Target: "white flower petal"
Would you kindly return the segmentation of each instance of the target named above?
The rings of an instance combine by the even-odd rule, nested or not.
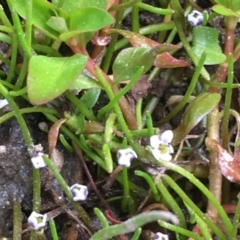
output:
[[[167,234],[163,234],[159,232],[157,234],[156,232],[157,238],[154,240],[169,240],[169,238]]]
[[[88,190],[87,186],[79,184],[75,184],[70,187],[70,191],[72,192],[73,196],[73,200],[76,201],[82,201],[86,200],[86,199],[88,195]]]
[[[118,150],[117,154],[118,162],[119,165],[127,167],[130,167],[131,163],[134,158],[137,158],[137,155],[135,151],[130,148],[126,148],[128,149],[122,149]]]
[[[164,154],[160,151],[157,149],[153,149],[151,150],[153,155],[156,159],[160,161],[161,160],[167,161],[171,161],[172,160],[172,156],[168,153],[164,153]]]
[[[187,17],[187,21],[193,26],[197,26],[201,24],[202,24],[203,20],[203,14],[200,12],[196,10],[193,10]]]
[[[47,218],[47,214],[41,215],[43,214],[39,214],[34,211],[33,211],[29,217],[28,220],[29,225],[31,225],[34,230],[40,230],[40,229],[45,227],[46,226]]]
[[[172,141],[174,134],[173,136],[173,132],[170,130],[166,130],[168,131],[163,132],[160,138],[160,142],[161,141],[166,144],[172,143],[170,142]]]
[[[158,135],[154,135],[150,137],[150,146],[155,149],[157,149],[161,143],[160,139]]]
[[[170,154],[174,153],[174,150],[172,146],[170,145],[168,145],[168,151]]]
[[[0,109],[4,107],[9,104],[7,100],[5,99],[0,99]]]
[[[39,152],[36,156],[31,158],[32,163],[35,169],[37,169],[41,168],[46,167],[46,164],[43,158],[41,157],[46,154]]]

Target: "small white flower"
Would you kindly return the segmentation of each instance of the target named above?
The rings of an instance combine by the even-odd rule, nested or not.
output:
[[[6,106],[7,104],[8,106],[8,101],[5,99],[0,99],[0,109]]]
[[[130,148],[126,148],[128,149],[121,149],[117,151],[118,164],[122,166],[129,167],[130,167],[131,163],[131,161],[135,158],[137,158],[137,155],[135,151]]]
[[[46,164],[43,158],[41,157],[45,155],[47,156],[46,154],[39,152],[38,151],[37,155],[31,158],[32,163],[35,169],[37,169],[41,168],[46,167]]]
[[[152,150],[151,150],[154,157],[158,160],[160,160],[171,161],[172,157],[171,155],[174,151],[172,146],[170,144],[173,138],[173,132],[170,130],[168,130],[164,132],[163,133],[160,137],[157,135],[152,136],[150,139],[150,144],[152,148]]]
[[[47,214],[39,214],[34,211],[33,211],[29,217],[28,220],[28,224],[32,226],[31,227],[35,230],[40,230],[40,229],[45,227],[46,226],[47,218]]]
[[[202,24],[203,20],[203,14],[201,12],[194,10],[187,16],[187,21],[193,26],[197,26]]]
[[[157,238],[154,239],[157,240],[169,240],[169,238],[167,234],[163,234],[159,232],[156,233]]]
[[[88,194],[88,190],[87,186],[79,184],[75,184],[70,187],[70,191],[72,192],[74,202],[75,201],[82,201],[86,200]]]

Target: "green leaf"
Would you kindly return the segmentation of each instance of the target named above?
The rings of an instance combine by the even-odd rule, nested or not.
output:
[[[100,92],[101,94],[101,89],[97,88],[92,88],[90,89],[82,96],[80,100],[81,100],[84,105],[88,108],[92,108],[95,105],[99,98]]]
[[[88,7],[94,7],[102,9],[106,9],[107,1],[105,0],[80,0],[76,1],[70,0],[64,0],[64,2],[61,8],[65,11],[65,12],[70,13],[77,10],[78,9]]]
[[[30,102],[36,105],[40,105],[46,103],[60,95],[66,90],[67,90],[72,83],[76,80],[78,76],[84,68],[87,62],[87,56],[77,54],[70,57],[54,57],[38,56],[34,56],[30,59],[29,66],[29,71],[27,79],[27,90]]]
[[[152,66],[156,55],[150,48],[139,48],[131,47],[133,48],[128,48],[121,51],[116,58],[113,64],[113,70],[114,82],[119,82],[131,79],[136,73],[139,68],[143,66],[145,68],[144,69],[143,73],[147,72]]]
[[[100,88],[100,89],[102,88],[99,83],[95,80],[86,75],[87,74],[81,73],[69,88],[69,89],[74,90],[79,90],[95,88]]]
[[[201,93],[190,103],[186,110],[181,123],[173,132],[174,132],[174,138],[172,142],[173,146],[177,144],[184,139],[187,135],[202,119],[205,116],[218,104],[221,98],[221,95],[217,93]]]
[[[72,13],[69,18],[69,27],[70,31],[61,34],[60,37],[61,40],[65,41],[68,39],[81,33],[92,32],[98,31],[98,30],[103,28],[113,23],[115,20],[107,11],[100,9],[92,7],[86,7],[88,8],[83,8]]]
[[[62,33],[68,31],[68,29],[65,19],[61,17],[57,17],[54,16],[50,17],[46,23],[46,24],[54,30],[60,33]]]
[[[138,33],[117,29],[111,29],[106,31],[109,34],[114,33],[118,33],[125,37],[131,44],[134,47],[138,47],[155,48],[158,53],[169,51],[174,51],[172,50],[180,49],[180,47],[176,45],[164,43],[165,44],[161,44],[153,40]]]
[[[50,37],[55,39],[58,37],[59,33],[47,25],[47,22],[52,16],[54,12],[52,11],[56,11],[58,10],[56,6],[47,1],[39,0],[36,0],[32,1],[33,6],[32,9],[32,22],[34,26],[35,26],[44,33]],[[13,10],[15,10],[19,15],[25,19],[26,19],[26,1],[24,0],[13,0]]]
[[[215,11],[215,12],[224,16],[233,16],[240,17],[239,13],[236,12],[230,9],[225,7],[225,6],[217,4],[218,5],[216,5],[212,7],[213,11]]]
[[[224,6],[225,7],[229,9],[227,10],[239,11],[240,9],[240,1],[238,0],[216,0],[214,1],[220,5]],[[224,13],[223,15],[225,15]]]
[[[218,32],[216,29],[208,27],[202,26],[200,26],[193,29],[193,50],[196,55],[200,58],[203,52],[207,52],[207,56],[204,64],[207,65],[218,64],[222,63],[226,60],[226,56],[222,53],[222,50],[218,43]]]

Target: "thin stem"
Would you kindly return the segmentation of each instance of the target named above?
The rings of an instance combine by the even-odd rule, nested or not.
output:
[[[25,31],[25,35],[26,41],[29,47],[31,46],[32,40],[32,15],[33,5],[32,0],[26,0],[26,18]]]
[[[105,73],[107,73],[109,69],[113,54],[115,45],[117,41],[118,37],[118,34],[114,34],[114,36],[112,38],[111,42],[108,47],[106,53],[106,54],[103,61],[102,68]],[[118,11],[114,28],[117,29],[119,29],[121,26],[121,22],[123,18],[124,10],[123,11],[122,9]],[[129,1],[126,0],[122,0],[121,3],[125,3]]]
[[[18,49],[18,41],[16,33],[13,33],[12,36],[12,46],[11,44],[12,49],[11,60],[9,68],[8,77],[7,75],[7,80],[5,81],[10,82],[11,82],[14,76],[16,66]]]
[[[205,52],[204,52],[201,57],[198,64],[199,64],[196,69],[194,73],[189,86],[183,98],[177,106],[165,117],[158,122],[157,121],[156,126],[160,126],[167,122],[175,116],[185,105],[188,101],[189,98],[194,90],[196,85],[198,81],[199,76],[202,70],[203,65],[207,56]]]
[[[224,223],[224,226],[226,226],[227,231],[230,233],[232,226],[232,225],[226,213],[222,207],[220,203],[219,199],[216,199],[211,190],[207,189],[204,184],[203,184],[196,178],[193,175],[183,168],[174,164],[170,162],[165,161],[161,161],[161,165],[162,165],[167,168],[179,173],[181,175],[185,177],[191,182],[208,198],[210,203],[218,210],[216,210]]]
[[[91,228],[91,222],[89,217],[85,210],[82,208],[83,207],[73,200],[73,196],[67,184],[64,179],[59,172],[59,171],[52,161],[52,160],[45,156],[43,156],[43,158],[48,167],[51,171],[58,182],[61,186],[63,190],[67,196],[69,200],[73,206],[79,214],[79,215],[83,220],[83,221],[90,230]]]
[[[25,53],[28,58],[29,59],[33,54],[30,46],[27,41],[25,37],[25,33],[23,31],[19,17],[17,13],[17,11],[13,6],[13,0],[7,0],[7,1],[9,8],[11,11],[13,21],[15,30],[18,37],[19,42],[22,48],[24,53]]]
[[[16,240],[21,240],[22,238],[21,239],[22,225],[22,216],[21,205],[16,199],[14,200],[13,201],[13,239]]]
[[[173,16],[175,24],[176,27],[181,41],[185,49],[192,60],[195,66],[197,67],[199,63],[199,60],[195,54],[192,50],[190,44],[189,44],[184,32],[183,25],[184,27],[184,18],[183,11],[179,2],[179,0],[171,0],[171,5],[174,11]],[[210,78],[209,74],[204,67],[201,71],[201,75],[207,80],[210,80]]]
[[[171,9],[164,9],[155,7],[141,2],[136,4],[138,7],[147,11],[161,15],[168,15],[173,14],[174,11]]]
[[[58,240],[59,239],[58,236],[56,227],[55,223],[56,222],[52,219],[49,220],[49,225],[51,233],[52,239],[54,240]]]

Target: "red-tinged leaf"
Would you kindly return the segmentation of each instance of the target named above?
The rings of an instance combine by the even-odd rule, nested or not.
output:
[[[116,29],[110,29],[112,30],[108,30],[107,33],[118,33],[125,37],[131,44],[134,47],[140,47],[151,48],[158,47],[158,53],[162,52],[175,50],[180,48],[179,46],[170,44],[160,44],[157,42],[140,34],[129,31],[122,30]]]
[[[58,170],[60,172],[64,163],[64,157],[62,153],[63,152],[61,152],[56,148],[54,148],[50,156],[51,159],[55,166]]]
[[[66,120],[67,119],[60,119],[56,121],[50,129],[48,135],[49,154],[51,156],[52,153],[56,146],[57,140],[59,134],[59,130],[61,126]]]
[[[240,182],[240,163],[239,159],[233,158],[233,156],[226,150],[215,140],[207,137],[205,140],[205,144],[206,144],[208,150],[210,150],[214,151],[218,153],[218,158],[217,156],[219,167],[224,177],[225,176],[229,181],[234,182]]]
[[[189,66],[189,64],[188,62],[184,60],[180,60],[173,57],[167,52],[163,52],[165,53],[158,54],[155,59],[154,64],[156,67],[163,68],[171,68],[184,67]]]

